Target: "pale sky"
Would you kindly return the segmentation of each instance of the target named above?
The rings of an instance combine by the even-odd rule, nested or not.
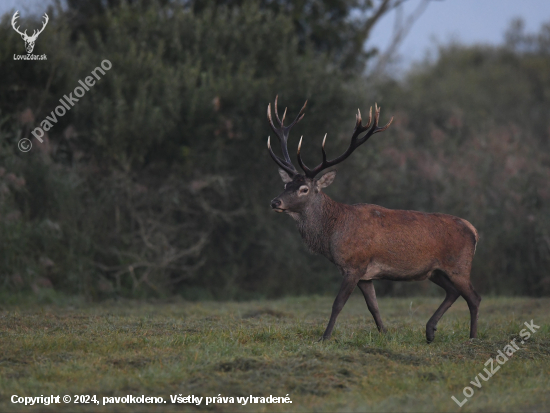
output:
[[[436,42],[445,43],[454,40],[467,44],[481,43],[488,44],[497,44],[502,42],[504,33],[511,20],[516,17],[522,17],[526,24],[526,31],[531,32],[538,31],[542,23],[550,21],[550,0],[437,0],[431,2],[426,10],[416,22],[398,51],[401,56],[401,66],[405,68],[413,61],[422,59],[428,49],[433,49]],[[17,8],[22,16],[27,12],[43,13],[49,0],[0,0],[0,15]],[[367,46],[377,45],[383,51],[391,38],[396,13],[392,13],[380,21],[375,27],[371,37],[367,42]],[[405,15],[418,6],[421,0],[408,0],[405,4]]]
[[[550,22],[550,0],[444,0],[440,1],[432,1],[424,12],[414,25],[398,51],[401,56],[405,66],[412,61],[422,59],[428,49],[433,49],[437,43],[447,43],[452,40],[465,44],[474,44],[479,43],[496,45],[503,42],[504,34],[510,23],[515,17],[520,17],[524,20],[526,32],[535,32],[539,30],[542,23]],[[392,38],[395,16],[395,11],[383,18],[375,27],[371,37],[367,42],[367,46],[376,46],[383,51]],[[418,6],[421,0],[408,0],[405,4],[405,16]]]

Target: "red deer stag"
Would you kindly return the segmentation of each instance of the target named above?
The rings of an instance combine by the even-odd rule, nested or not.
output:
[[[279,140],[282,148],[282,158],[274,154],[268,137],[268,152],[279,167],[279,173],[285,185],[284,191],[271,202],[272,210],[289,214],[296,222],[300,233],[310,251],[322,254],[339,268],[343,279],[340,289],[333,305],[330,320],[321,340],[330,338],[336,319],[355,287],[359,286],[379,331],[386,332],[381,319],[376,298],[373,280],[384,279],[400,281],[421,281],[427,278],[445,290],[447,296],[426,325],[426,336],[428,343],[433,341],[438,321],[460,295],[467,301],[471,316],[470,339],[477,336],[478,310],[481,298],[470,283],[471,266],[478,238],[477,230],[468,221],[450,215],[403,210],[392,210],[369,204],[348,205],[334,201],[321,190],[332,183],[336,174],[334,170],[317,177],[320,172],[343,161],[374,134],[386,130],[390,125],[393,118],[383,127],[378,126],[380,110],[375,104],[374,121],[372,125],[372,106],[367,125],[363,125],[360,110],[356,116],[356,123],[349,147],[342,155],[332,160],[327,160],[325,149],[326,134],[322,144],[322,163],[311,170],[305,165],[300,155],[302,138],[298,146],[297,161],[304,173],[299,173],[290,160],[287,144],[290,129],[303,118],[307,100],[294,121],[288,126],[284,126],[286,111],[279,119],[276,97],[275,102],[275,115],[279,126],[274,126],[269,103],[267,111],[270,126]]]

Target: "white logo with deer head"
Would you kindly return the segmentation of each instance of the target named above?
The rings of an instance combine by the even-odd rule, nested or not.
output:
[[[28,36],[25,29],[25,32],[21,32],[17,26],[16,28],[16,21],[18,17],[19,12],[17,10],[13,17],[11,22],[13,28],[17,33],[21,35],[22,38],[25,42],[25,47],[28,54],[32,53],[34,48],[36,39],[46,26],[49,20],[49,16],[45,13],[43,17],[44,18],[43,27],[39,30],[34,30],[32,36]]]

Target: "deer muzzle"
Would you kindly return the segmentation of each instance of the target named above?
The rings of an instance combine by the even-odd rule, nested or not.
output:
[[[281,213],[279,212],[284,212],[283,204],[281,200],[278,198],[276,198],[271,201],[271,206],[274,211]]]

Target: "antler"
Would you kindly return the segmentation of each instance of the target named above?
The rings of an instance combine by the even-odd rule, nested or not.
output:
[[[49,16],[45,13],[43,17],[45,21],[44,20],[43,25],[41,29],[37,31],[36,28],[33,32],[33,36],[28,36],[25,29],[25,32],[21,32],[18,27],[15,26],[17,18],[19,17],[19,11],[16,11],[12,18],[12,26],[15,31],[22,36],[24,36],[27,40],[31,41],[36,40],[36,39],[40,33],[44,30],[46,26],[49,21]]]
[[[356,123],[349,147],[341,156],[329,161],[327,159],[325,150],[326,134],[323,140],[322,147],[322,163],[310,170],[303,162],[300,154],[302,138],[300,140],[297,153],[299,166],[303,169],[306,176],[313,179],[318,173],[325,169],[335,165],[341,162],[351,155],[354,150],[368,140],[374,133],[382,132],[388,128],[393,120],[393,116],[386,125],[382,127],[378,127],[380,111],[375,102],[375,112],[374,123],[370,129],[369,129],[372,119],[372,106],[370,109],[369,116],[369,120],[367,124],[363,126],[360,110],[358,108],[358,113],[356,116]],[[367,133],[362,138],[358,139],[358,136],[367,130]]]
[[[307,99],[296,118],[289,126],[284,127],[284,122],[286,115],[287,109],[286,107],[281,121],[279,117],[277,107],[278,96],[276,96],[274,108],[275,110],[275,114],[279,127],[275,127],[271,114],[271,105],[268,103],[267,114],[268,119],[271,127],[280,142],[284,160],[273,153],[270,143],[270,138],[269,136],[267,144],[269,152],[273,160],[284,170],[292,176],[298,175],[298,172],[291,162],[287,146],[287,142],[289,134],[291,128],[303,118],[305,109],[307,104]]]
[[[43,17],[45,21],[44,20],[43,25],[41,29],[37,31],[38,30],[34,30],[33,33],[33,34],[30,38],[30,39],[35,40],[38,36],[45,28],[48,22],[49,22],[49,18],[47,14],[45,13]]]
[[[24,36],[28,37],[25,29],[25,31],[23,34],[20,30],[19,32],[19,27],[17,27],[15,26],[17,18],[18,18],[19,11],[15,11],[17,12],[13,15],[11,23],[13,28],[16,32],[22,36]]]

